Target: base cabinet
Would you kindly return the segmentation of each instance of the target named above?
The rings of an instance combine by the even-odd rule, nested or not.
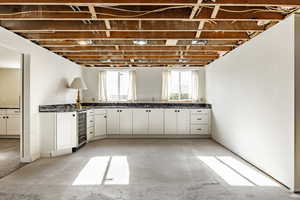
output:
[[[150,109],[148,113],[149,119],[148,134],[164,134],[164,110],[162,109]]]
[[[21,130],[21,119],[20,110],[18,109],[2,109],[0,113],[0,136],[10,137],[11,136],[15,137],[16,136],[20,136]]]
[[[107,129],[107,114],[106,110],[98,109],[96,111],[95,109],[94,120],[94,136],[97,137],[101,137],[106,135]]]
[[[149,118],[148,114],[148,110],[144,109],[134,109],[132,110],[133,120],[133,134],[135,135],[148,134],[148,126],[149,126],[148,122]]]
[[[76,112],[65,112],[61,113],[40,113],[40,128],[41,134],[41,151],[42,157],[49,157],[68,153],[72,153],[72,148],[77,146],[77,116]]]
[[[162,109],[134,109],[133,112],[133,133],[134,135],[153,134],[163,134],[164,130],[164,110]]]
[[[107,134],[110,135],[123,135],[121,134],[131,135],[132,133],[132,110],[130,109],[108,109],[107,112]]]
[[[165,120],[164,118],[165,124],[165,134],[181,134],[179,135],[186,134],[190,134],[190,110],[186,109],[166,109],[165,112]]]

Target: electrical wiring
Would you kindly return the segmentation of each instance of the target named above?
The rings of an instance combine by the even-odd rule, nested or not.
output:
[[[95,14],[109,16],[113,17],[128,18],[140,17],[148,14],[161,12],[172,9],[189,8],[192,6],[175,6],[173,7],[168,7],[156,9],[148,11],[135,11],[124,9],[109,7],[104,7],[106,8],[123,11],[130,12],[137,12],[141,14],[131,15],[121,15],[109,13],[102,12],[98,12]],[[260,9],[254,8],[256,9],[236,10],[232,10],[228,9],[220,8],[221,11],[233,13],[240,13],[255,12],[253,13],[260,12],[266,12],[285,13],[289,14],[288,13],[292,12],[292,10],[276,9],[268,7],[265,9]],[[57,11],[37,10],[35,11],[26,11],[11,13],[1,13],[0,16],[7,16],[22,15],[34,13],[74,13],[74,11]],[[78,11],[75,13],[83,13],[90,14],[90,12],[88,11]],[[201,6],[205,8],[213,9],[215,7],[209,6]]]

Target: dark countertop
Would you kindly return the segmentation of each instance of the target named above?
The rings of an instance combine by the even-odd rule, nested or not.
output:
[[[13,107],[0,107],[0,109],[19,109],[21,108]]]
[[[129,103],[125,102],[127,103],[83,103],[81,104],[83,108],[84,109],[76,109],[74,104],[69,104],[47,105],[43,105],[39,106],[39,111],[42,112],[77,112],[92,109],[169,109],[211,109],[211,105],[209,104],[195,103],[176,103],[172,102],[172,103],[167,102],[141,103]]]

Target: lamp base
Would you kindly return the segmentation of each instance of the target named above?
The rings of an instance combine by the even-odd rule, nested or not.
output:
[[[82,107],[80,103],[76,103],[75,106],[76,109],[82,109]]]

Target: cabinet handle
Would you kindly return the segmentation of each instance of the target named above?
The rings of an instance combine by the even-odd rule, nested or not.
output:
[[[203,112],[200,110],[196,111],[199,112]]]
[[[148,111],[151,112],[151,110]]]
[[[203,129],[200,128],[196,129],[201,131]]]
[[[198,118],[197,120],[202,120],[202,118]]]
[[[104,118],[107,118],[107,116],[104,116]]]
[[[119,111],[122,112],[122,110]]]
[[[74,117],[75,117],[75,114],[71,115]]]
[[[8,119],[9,119],[9,116],[5,117]]]

